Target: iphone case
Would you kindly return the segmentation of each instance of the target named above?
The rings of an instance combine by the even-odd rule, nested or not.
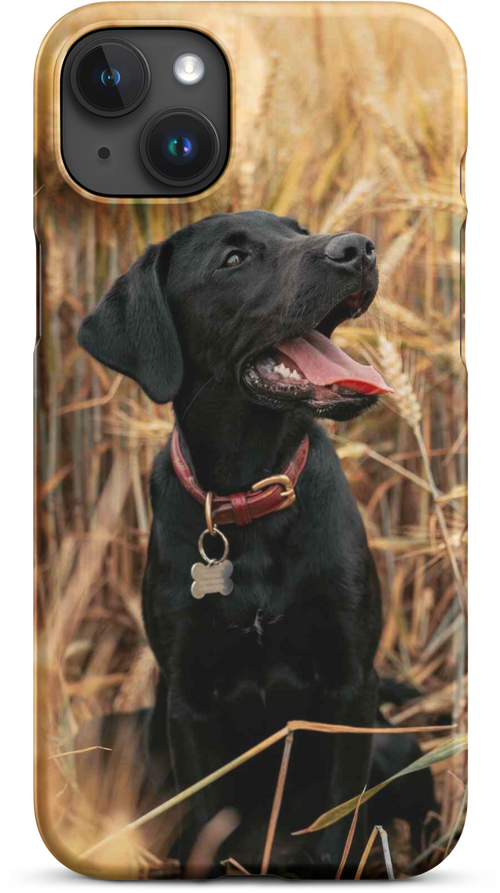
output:
[[[294,878],[405,877],[421,873],[441,862],[455,845],[463,827],[466,799],[466,380],[463,333],[464,160],[466,148],[466,73],[460,45],[448,27],[425,9],[401,3],[119,2],[91,4],[69,13],[47,34],[38,56],[35,81],[35,229],[39,264],[36,369],[36,809],[40,832],[53,855],[76,872],[101,878],[179,878],[268,873]],[[390,387],[372,411],[347,422],[319,421],[324,437],[335,446],[347,483],[357,503],[381,583],[383,623],[373,662],[380,681],[373,735],[350,730],[364,724],[343,708],[360,680],[340,692],[341,709],[315,714],[307,695],[303,714],[287,713],[288,689],[268,700],[265,724],[254,723],[255,710],[207,714],[199,691],[230,702],[233,662],[217,669],[219,683],[207,678],[216,662],[215,626],[190,643],[186,672],[196,705],[184,720],[165,699],[163,672],[157,661],[157,621],[140,597],[152,520],[148,478],[177,421],[170,403],[151,400],[130,376],[130,363],[103,365],[76,343],[81,322],[147,247],[208,216],[256,209],[299,223],[293,236],[361,232],[376,246],[380,276],[379,292],[367,314],[335,330],[334,345],[379,370]],[[201,195],[171,199],[107,199],[88,193],[67,174],[60,151],[59,84],[64,55],[83,34],[109,27],[187,27],[211,36],[227,55],[232,89],[232,145],[229,163],[220,180]],[[308,636],[287,646],[300,672],[315,654],[330,652],[336,666],[339,623],[311,602],[302,622]],[[252,641],[254,667],[263,665],[284,639],[276,639],[282,614],[258,609],[250,628],[242,630],[230,661],[243,660]],[[175,533],[186,552],[186,593],[197,611],[234,596],[207,589],[205,599],[191,599],[191,563],[200,562],[196,537],[179,515]],[[289,534],[294,547],[287,560],[299,562],[306,547],[312,574],[331,544],[312,536]],[[371,739],[370,775],[346,798],[341,779],[361,752]],[[231,550],[236,594],[244,564],[234,527],[221,524]],[[207,524],[196,494],[183,494],[199,534]],[[330,747],[342,764],[332,788],[322,773]],[[254,821],[239,801],[250,786],[264,820]],[[297,505],[280,513],[280,525],[305,509],[304,486],[297,483]],[[312,815],[307,800],[315,786],[326,791],[324,809]],[[285,489],[310,465],[315,434],[308,459],[297,455]],[[326,490],[314,497],[325,518],[339,494]],[[278,570],[266,565],[264,576],[270,596],[281,590]],[[253,520],[252,535],[259,539],[278,520]],[[346,562],[360,532],[347,532],[342,548]],[[191,753],[192,727],[198,721],[202,743]],[[220,756],[213,744],[213,722],[220,737]],[[237,322],[243,330],[253,324],[250,313]],[[179,734],[183,743],[171,751],[169,737]],[[175,643],[169,638],[168,661],[175,662]],[[238,518],[248,510],[230,502]]]

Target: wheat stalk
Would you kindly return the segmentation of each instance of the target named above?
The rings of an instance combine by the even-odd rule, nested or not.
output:
[[[376,308],[380,314],[390,319],[399,326],[404,327],[413,332],[421,334],[427,333],[428,329],[426,322],[413,311],[403,305],[381,295],[377,296]]]
[[[382,263],[382,270],[385,280],[398,267],[400,263],[407,254],[413,242],[416,235],[425,219],[423,212],[417,219],[413,225],[407,228],[398,236],[393,241],[384,255]]]
[[[401,416],[414,430],[420,424],[422,417],[421,407],[408,374],[404,369],[401,355],[394,345],[383,334],[379,334],[378,343],[378,349],[381,365],[388,382],[394,390],[392,398]]]
[[[465,589],[452,542],[440,500],[442,495],[438,489],[433,474],[427,449],[421,428],[422,411],[420,403],[413,388],[409,375],[405,372],[401,355],[395,347],[384,335],[380,334],[378,347],[381,364],[388,381],[394,389],[392,398],[401,416],[411,427],[417,441],[434,502],[434,508],[446,547],[453,575],[457,597],[465,617],[467,616],[467,602]]]
[[[346,227],[348,223],[357,220],[373,200],[374,196],[380,187],[375,178],[365,178],[358,181],[340,203],[327,215],[322,224],[321,229],[325,232],[337,231]]]
[[[363,108],[366,111],[374,117],[382,128],[385,139],[392,149],[397,157],[409,162],[420,172],[420,165],[418,149],[412,139],[397,123],[395,117],[380,99],[372,94],[370,95],[357,94],[356,98]]]
[[[239,179],[241,206],[243,209],[252,208],[254,203],[255,187],[255,176],[256,166],[254,160],[248,160],[240,164],[239,171]]]

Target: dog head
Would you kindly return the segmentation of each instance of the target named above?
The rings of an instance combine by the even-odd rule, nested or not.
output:
[[[179,231],[163,243],[149,247],[125,275],[120,277],[92,314],[83,320],[79,333],[79,344],[99,361],[137,381],[152,400],[161,404],[174,399],[181,389],[187,394],[212,380],[225,385],[225,392],[277,411],[304,412],[340,420],[352,418],[376,402],[377,396],[390,390],[376,370],[353,361],[329,339],[339,324],[364,313],[373,301],[379,284],[374,243],[361,234],[311,235],[294,220],[261,211],[211,216]]]

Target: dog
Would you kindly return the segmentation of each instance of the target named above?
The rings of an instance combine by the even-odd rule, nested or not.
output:
[[[378,679],[373,664],[381,627],[380,587],[362,521],[329,436],[316,419],[351,420],[372,407],[389,388],[376,370],[354,361],[330,340],[338,325],[367,311],[378,290],[376,250],[369,238],[357,233],[311,235],[293,219],[262,211],[214,215],[178,231],[161,244],[150,246],[80,325],[78,343],[102,364],[135,380],[156,404],[173,401],[177,432],[156,459],[151,476],[152,527],[143,584],[143,613],[147,635],[161,671],[158,700],[151,722],[151,736],[168,746],[177,790],[182,791],[296,719],[369,728],[376,724]],[[311,835],[291,836],[333,807],[360,794],[369,779],[372,743],[370,734],[326,734],[300,730],[295,736],[269,872],[333,878],[341,861],[352,816]],[[195,795],[182,834],[182,861],[207,823],[224,807],[234,807],[241,822],[223,847],[252,873],[258,874],[281,760],[282,746],[275,745]],[[366,813],[362,807],[343,877],[354,874],[366,841]],[[221,569],[222,549],[229,550],[231,583],[221,595],[212,569]],[[196,563],[209,583],[197,589],[190,570]]]
[[[370,829],[375,825],[381,825],[386,829],[391,826],[395,818],[403,819],[408,823],[413,853],[418,854],[423,852],[431,839],[439,837],[439,807],[435,798],[432,771],[428,768],[415,773],[403,776],[392,782],[368,802],[368,822]],[[369,787],[374,787],[408,766],[423,756],[423,752],[414,733],[399,734],[377,734],[373,736]],[[402,707],[405,703],[421,696],[422,692],[414,687],[387,677],[379,679],[379,701]],[[392,725],[379,709],[376,720],[376,727],[390,729]],[[444,716],[443,724],[450,722],[452,718]]]

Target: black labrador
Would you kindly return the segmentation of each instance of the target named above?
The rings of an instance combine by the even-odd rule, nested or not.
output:
[[[296,719],[373,728],[377,711],[377,678],[373,665],[381,624],[379,584],[362,521],[329,437],[314,419],[350,420],[376,404],[378,395],[389,390],[376,371],[352,360],[329,340],[338,325],[365,312],[377,294],[378,277],[374,244],[361,234],[311,235],[292,219],[261,211],[215,215],[182,229],[161,244],[150,246],[81,325],[78,342],[98,361],[138,382],[155,403],[173,401],[182,451],[201,490],[223,496],[249,491],[260,479],[283,473],[307,434],[310,452],[295,489],[296,502],[244,525],[226,525],[235,587],[230,595],[210,594],[199,600],[191,597],[191,567],[199,558],[197,541],[206,524],[203,508],[184,487],[173,469],[170,442],[155,460],[151,482],[153,522],[143,588],[143,609],[147,635],[163,675],[151,734],[168,742],[178,790],[185,789]],[[302,876],[334,877],[342,855],[352,815],[314,835],[290,836],[330,808],[360,794],[370,775],[371,735],[328,734],[296,732],[270,869],[276,873],[292,871]],[[224,806],[233,806],[242,822],[223,849],[258,874],[281,759],[282,745],[275,745],[195,796],[182,838],[185,854],[208,821]],[[356,868],[367,837],[362,809],[344,876]]]

